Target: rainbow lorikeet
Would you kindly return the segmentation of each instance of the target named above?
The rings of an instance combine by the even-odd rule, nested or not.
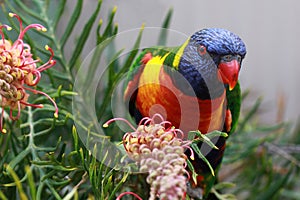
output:
[[[233,132],[236,126],[239,115],[241,102],[241,94],[238,79],[239,72],[241,68],[242,61],[246,54],[246,48],[244,43],[239,36],[227,30],[218,28],[208,28],[197,32],[187,39],[183,45],[176,47],[157,47],[144,49],[131,67],[128,76],[128,83],[124,93],[124,97],[128,104],[130,114],[135,118],[137,122],[144,117],[159,113],[169,121],[177,128],[179,128],[185,132],[199,130],[203,135],[215,130],[227,132],[229,134]],[[198,174],[197,181],[191,183],[190,196],[197,198],[207,197],[208,193],[215,181],[206,163],[200,158],[195,158],[192,163],[197,174]],[[218,149],[210,149],[205,156],[210,163],[213,169],[217,170],[220,165],[225,147],[225,137],[219,137],[214,142]],[[200,149],[205,151],[205,144],[199,143],[198,145]]]

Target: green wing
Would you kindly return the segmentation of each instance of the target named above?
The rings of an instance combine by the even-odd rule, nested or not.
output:
[[[234,132],[237,126],[238,120],[240,114],[241,102],[241,91],[239,82],[238,82],[233,90],[231,91],[229,91],[228,87],[226,90],[227,101],[229,110],[231,111],[232,118],[232,122],[231,129],[229,133],[230,134]]]

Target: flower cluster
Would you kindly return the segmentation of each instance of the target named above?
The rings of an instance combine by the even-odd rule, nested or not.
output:
[[[183,141],[184,135],[182,131],[173,127],[170,122],[164,120],[161,115],[157,114],[150,118],[143,118],[136,129],[127,122],[131,126],[134,131],[126,133],[123,137],[123,144],[128,156],[139,164],[140,168],[140,172],[144,173],[148,172],[147,181],[151,186],[150,199],[153,200],[157,197],[161,199],[182,199],[186,192],[186,183],[188,174],[185,169],[187,156],[184,154],[185,148],[189,148],[190,141]],[[104,124],[104,127],[113,121],[120,120],[127,121],[121,118],[115,118]],[[131,193],[124,193],[121,195],[129,194],[133,194]],[[193,158],[193,152],[191,154]]]
[[[39,24],[31,24],[23,28],[22,21],[19,16],[11,12],[8,16],[14,17],[18,20],[20,27],[20,32],[18,37],[15,42],[12,43],[4,37],[3,28],[9,31],[13,28],[7,25],[0,25],[0,36],[2,37],[0,41],[0,105],[2,109],[0,127],[0,132],[5,133],[6,131],[3,127],[4,109],[9,107],[9,115],[10,119],[15,120],[19,118],[21,110],[25,107],[30,106],[40,108],[44,106],[40,104],[31,104],[28,102],[29,92],[36,94],[41,94],[47,97],[52,102],[55,107],[54,117],[58,117],[58,109],[56,104],[52,98],[44,92],[31,88],[32,86],[36,86],[39,82],[41,78],[41,72],[55,65],[57,61],[53,60],[54,54],[53,50],[48,46],[46,44],[45,48],[51,55],[48,61],[44,64],[38,67],[37,64],[41,60],[35,60],[32,55],[30,46],[23,41],[23,37],[28,30],[33,28],[39,31],[45,32],[47,29],[43,26]],[[16,116],[13,116],[13,110],[17,110]]]

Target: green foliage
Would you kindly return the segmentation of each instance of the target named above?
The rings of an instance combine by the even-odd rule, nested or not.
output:
[[[220,172],[221,181],[230,181],[237,184],[233,187],[228,188],[215,186],[219,191],[228,192],[235,195],[237,199],[296,199],[296,193],[299,197],[298,189],[299,185],[298,177],[299,177],[299,158],[292,155],[298,152],[288,151],[283,147],[299,147],[299,143],[295,144],[290,138],[294,137],[300,130],[292,132],[289,124],[283,122],[273,125],[260,125],[258,118],[258,113],[260,109],[262,99],[260,97],[247,112],[243,112],[235,133],[228,140],[222,167],[223,171]],[[246,91],[245,96],[249,95]],[[224,198],[228,200],[233,198]],[[214,192],[218,193],[216,189]]]
[[[74,127],[76,118],[72,113],[72,98],[78,94],[73,91],[75,79],[82,61],[87,42],[90,40],[92,31],[96,28],[95,39],[95,46],[102,44],[101,48],[96,48],[92,56],[87,77],[81,77],[87,85],[92,80],[105,48],[109,46],[112,53],[107,56],[109,66],[104,86],[100,88],[101,98],[95,105],[98,119],[101,122],[112,117],[112,112],[109,106],[114,88],[132,64],[137,54],[142,39],[143,27],[139,32],[131,51],[124,60],[122,64],[116,59],[122,54],[122,50],[115,52],[112,44],[114,36],[118,33],[118,26],[114,21],[116,7],[111,10],[107,20],[98,20],[101,9],[102,1],[98,0],[95,7],[84,24],[79,23],[83,9],[83,0],[74,0],[74,10],[68,10],[67,0],[29,0],[25,1],[15,0],[5,0],[0,2],[2,10],[0,14],[1,22],[11,25],[15,31],[19,29],[16,21],[8,17],[9,12],[17,13],[26,25],[33,23],[40,23],[48,28],[47,32],[32,30],[27,33],[24,40],[30,45],[35,58],[39,58],[44,61],[49,57],[49,52],[43,48],[47,44],[52,47],[55,53],[56,66],[43,72],[42,80],[37,89],[47,93],[55,100],[59,108],[59,116],[56,120],[53,116],[54,108],[47,98],[37,95],[30,95],[30,102],[37,104],[44,104],[43,108],[34,109],[29,107],[22,110],[21,118],[17,121],[10,121],[6,116],[4,122],[8,132],[0,137],[0,199],[110,199],[114,199],[122,192],[131,190],[144,198],[148,197],[149,189],[144,175],[134,175],[104,165],[120,157],[110,158],[104,155],[100,161],[93,155],[102,154],[106,155],[107,151],[96,143],[92,145],[92,150],[87,149],[89,140],[81,141],[77,132],[79,128],[83,130],[94,140],[105,141],[101,135],[92,131],[93,128],[79,122],[75,123],[81,127]],[[220,199],[233,199],[237,197],[241,199],[299,199],[299,190],[300,186],[299,177],[299,126],[293,133],[287,124],[282,123],[271,126],[262,126],[257,121],[257,115],[261,101],[259,98],[250,110],[242,112],[242,116],[235,132],[228,140],[226,152],[222,168],[230,170],[229,176],[221,169],[220,183],[214,186],[212,193]],[[68,11],[71,15],[64,29],[58,34],[57,29]],[[167,32],[162,30],[157,44],[165,45],[167,37]],[[167,29],[171,21],[172,9],[167,14],[162,26]],[[6,37],[14,41],[17,35],[14,31],[4,33]],[[106,132],[116,132],[116,127],[109,127]],[[202,135],[199,139],[208,142],[207,138]],[[89,102],[91,97],[87,94],[85,101]],[[74,30],[82,25],[80,33]],[[201,156],[201,151],[195,152]]]
[[[58,25],[65,16],[67,1],[44,1],[34,0],[25,2],[17,0],[12,1],[6,0],[2,5],[1,20],[7,17],[7,21],[2,20],[2,23],[10,24],[14,29],[19,30],[16,21],[8,17],[9,12],[17,13],[25,25],[32,23],[40,23],[47,27],[47,32],[30,31],[23,40],[31,46],[35,58],[47,59],[49,53],[42,48],[47,43],[55,52],[55,58],[58,62],[55,67],[46,71],[38,88],[42,91],[46,92],[57,102],[59,109],[59,118],[53,118],[53,107],[46,98],[33,95],[30,99],[33,104],[44,104],[43,108],[36,109],[28,108],[22,110],[21,118],[17,121],[10,121],[5,118],[5,125],[9,131],[6,135],[1,135],[0,142],[1,149],[0,156],[1,169],[0,180],[0,195],[2,199],[85,199],[89,198],[106,199],[114,199],[116,193],[126,178],[128,174],[106,167],[103,163],[96,160],[80,141],[73,123],[74,118],[71,105],[73,96],[77,95],[73,90],[74,79],[81,61],[83,50],[98,17],[102,3],[100,0],[84,26],[81,33],[77,34],[74,49],[67,48],[68,44],[75,42],[70,39],[75,29],[78,24],[83,8],[83,0],[75,1],[75,7],[71,14],[70,19],[60,38],[56,32]],[[100,34],[101,24],[98,24],[97,37],[99,43],[117,32],[117,28],[112,25],[115,9],[109,17],[110,22],[105,29],[104,34]],[[15,34],[4,34],[13,41],[16,39]],[[93,154],[100,149],[95,146]],[[72,56],[66,56],[67,51]]]
[[[44,73],[41,83],[37,86],[39,90],[45,92],[55,100],[59,108],[59,116],[56,120],[53,116],[54,109],[46,98],[34,95],[30,97],[31,103],[44,105],[43,108],[35,109],[30,107],[22,110],[21,117],[18,121],[11,121],[5,118],[5,124],[8,134],[0,136],[0,144],[1,148],[0,155],[0,199],[110,199],[115,199],[117,194],[124,189],[124,184],[128,178],[130,172],[124,172],[108,167],[104,163],[113,161],[105,155],[100,161],[91,155],[105,154],[105,150],[95,143],[92,151],[85,148],[90,144],[84,144],[80,140],[76,129],[73,124],[76,119],[72,114],[72,98],[78,94],[73,91],[75,77],[82,62],[84,48],[91,37],[92,30],[96,25],[96,41],[95,46],[101,44],[103,48],[97,48],[93,53],[93,58],[89,68],[88,77],[81,77],[89,82],[93,77],[104,49],[112,42],[112,37],[118,33],[118,26],[114,21],[116,6],[111,10],[106,24],[102,19],[97,22],[103,1],[98,1],[88,20],[84,23],[81,33],[74,32],[79,23],[83,9],[83,0],[75,0],[75,6],[71,13],[66,27],[58,35],[57,30],[67,10],[67,1],[48,1],[32,0],[26,1],[12,0],[5,0],[2,4],[1,22],[11,25],[18,32],[18,25],[16,21],[8,17],[9,12],[18,13],[25,26],[31,23],[40,23],[48,29],[46,33],[33,30],[28,32],[23,40],[30,45],[35,58],[46,60],[50,55],[43,47],[47,44],[54,50],[56,65]],[[130,52],[122,66],[116,61],[109,64],[109,70],[107,87],[102,88],[105,95],[103,100],[97,105],[99,117],[100,122],[103,116],[112,116],[111,111],[108,107],[113,89],[122,76],[129,68],[138,52],[143,30],[142,28],[133,47],[134,50]],[[83,124],[78,122],[83,130],[94,139],[103,141],[102,136],[98,135]],[[5,37],[15,41],[17,34],[13,33],[5,33]],[[122,52],[113,53],[109,60],[115,60]],[[69,48],[74,42],[74,47]],[[169,23],[167,19],[165,26]]]

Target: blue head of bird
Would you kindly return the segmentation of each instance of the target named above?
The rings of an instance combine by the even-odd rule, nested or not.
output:
[[[219,28],[209,28],[198,31],[190,37],[181,57],[178,68],[180,73],[188,83],[198,97],[204,99],[210,99],[221,94],[224,90],[224,86],[228,86],[229,90],[233,89],[237,83],[242,61],[246,54],[246,46],[240,37],[233,33],[227,30]],[[184,89],[188,93],[188,89]],[[185,85],[184,88],[188,88]]]

